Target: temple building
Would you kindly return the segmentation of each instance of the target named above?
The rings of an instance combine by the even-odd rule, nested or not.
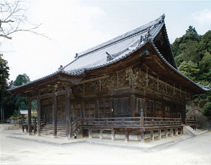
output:
[[[196,124],[192,122],[188,123],[185,114],[185,100],[191,96],[204,93],[210,88],[200,86],[178,71],[171,48],[168,37],[164,20],[165,16],[163,15],[157,19],[140,27],[83,52],[77,53],[74,60],[65,66],[61,66],[57,71],[44,77],[20,86],[11,88],[10,91],[14,94],[27,97],[29,102],[28,116],[31,116],[31,100],[37,100],[37,135],[52,134],[52,136],[64,136],[71,137],[79,135],[92,137],[94,133],[98,133],[101,140],[105,132],[110,133],[112,141],[115,139],[115,135],[123,133],[127,142],[131,133],[139,135],[142,142],[146,139],[145,135],[148,132],[153,142],[155,134],[160,140],[162,136],[175,135],[182,133],[183,125],[189,125],[196,128]],[[31,133],[31,119],[28,117],[29,133]],[[47,125],[42,125],[42,120],[46,121]]]

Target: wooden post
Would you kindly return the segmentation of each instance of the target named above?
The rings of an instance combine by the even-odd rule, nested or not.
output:
[[[40,136],[41,122],[41,110],[40,103],[40,99],[41,98],[37,97],[37,136]]]
[[[129,132],[126,128],[125,135],[125,142],[129,142]]]
[[[144,130],[141,130],[141,143],[144,143],[145,141],[145,134]]]
[[[70,123],[69,126],[70,137],[72,138],[73,137],[72,134],[72,123]]]
[[[165,137],[168,138],[168,129],[166,127],[165,132]]]
[[[28,132],[30,136],[31,134],[31,100],[32,99],[28,98]]]
[[[141,109],[140,120],[140,127],[144,127],[144,114],[143,109]]]
[[[92,136],[92,130],[93,129],[89,128],[89,137],[91,140]]]
[[[175,128],[175,135],[178,136],[178,128]]]
[[[158,132],[158,140],[161,140],[161,129],[159,129]]]
[[[70,119],[69,115],[70,117],[69,112],[70,104],[70,100],[69,96],[68,91],[66,91],[65,98],[65,114],[66,118],[65,116],[66,120],[66,137],[70,137],[70,131],[69,127],[70,123]]]
[[[1,123],[4,123],[4,109],[2,104],[1,111]]]
[[[1,123],[3,123],[3,108],[1,106]]]
[[[184,134],[183,133],[183,127],[181,127],[180,130],[180,135]]]
[[[99,118],[99,101],[97,99],[95,102],[95,112],[94,110],[95,114],[95,116],[94,114],[95,118]]]
[[[104,139],[103,138],[103,129],[100,129],[100,140]]]
[[[110,113],[111,111],[110,116],[110,117],[114,117],[114,99],[112,97],[110,100]]]
[[[151,139],[151,141],[154,141],[154,130],[152,128],[150,131]]]
[[[34,124],[34,135],[36,133],[37,129],[36,130],[37,125],[36,127],[36,121]]]
[[[132,95],[130,97],[130,106],[132,117],[135,117],[135,97],[136,96]]]
[[[57,97],[55,94],[53,97],[53,136],[56,137],[57,135]]]
[[[170,136],[173,137],[173,128],[170,128]]]
[[[153,95],[153,117],[156,117],[156,106],[155,95]]]
[[[115,131],[112,127],[111,134],[111,140],[114,141],[115,141]]]

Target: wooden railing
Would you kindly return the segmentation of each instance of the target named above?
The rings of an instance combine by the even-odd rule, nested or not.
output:
[[[192,124],[196,125],[197,123],[196,124],[196,119],[186,119],[186,124],[190,125],[194,125]]]
[[[78,128],[82,126],[102,127],[112,128],[116,127],[131,128],[141,128],[146,127],[165,126],[174,126],[181,125],[182,123],[181,118],[169,118],[151,117],[117,117],[115,118],[81,118],[77,119],[71,123],[71,135],[73,135]]]
[[[182,121],[181,122],[181,118],[167,118],[151,117],[144,117],[144,125],[145,127],[150,126],[163,126],[170,125],[168,126],[175,125],[181,125]]]
[[[87,125],[100,126],[114,126],[131,127],[140,127],[142,126],[140,122],[140,117],[118,117],[116,118],[83,118],[83,125]]]

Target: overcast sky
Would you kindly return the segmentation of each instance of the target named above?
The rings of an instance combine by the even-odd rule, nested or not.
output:
[[[109,0],[105,1],[99,0],[92,1],[55,0],[25,0],[25,6],[28,8],[27,13],[28,20],[33,23],[38,25],[42,22],[42,26],[37,31],[49,37],[50,39],[28,33],[17,33],[12,36],[14,38],[10,41],[4,39],[0,50],[4,55],[4,57],[8,62],[10,69],[10,80],[14,80],[20,74],[26,73],[30,77],[31,81],[43,77],[56,71],[60,65],[66,65],[74,59],[75,54],[102,43],[126,32],[134,29],[159,17],[164,13],[166,14],[165,21],[170,42],[171,44],[177,38],[182,36],[188,28],[190,24],[195,27],[198,33],[202,35],[211,29],[211,1],[128,1],[124,0],[120,1]]]

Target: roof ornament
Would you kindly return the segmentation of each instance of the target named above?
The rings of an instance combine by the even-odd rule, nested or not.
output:
[[[151,37],[150,30],[152,28],[148,28],[147,31],[147,33],[143,36],[145,37],[141,36],[140,38],[139,45],[140,46],[149,41]]]
[[[78,54],[77,52],[74,58],[78,58]]]
[[[114,59],[115,58],[111,56],[113,55],[111,55],[107,52],[106,51],[107,57],[107,61],[110,61]]]
[[[60,67],[59,66],[58,70],[63,70],[63,66],[61,64]]]
[[[200,85],[200,81],[197,83],[195,84]]]
[[[150,28],[147,29],[147,34],[145,34],[144,41],[147,42],[148,41],[150,36],[151,36],[150,33]]]
[[[163,23],[165,18],[165,14],[163,14],[160,18],[160,19],[159,23]]]
[[[210,83],[209,85],[202,87],[208,90],[210,90]]]

